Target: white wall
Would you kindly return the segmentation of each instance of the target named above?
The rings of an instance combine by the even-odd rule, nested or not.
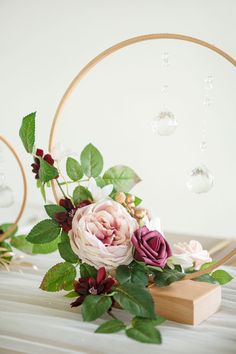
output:
[[[102,150],[108,165],[123,162],[133,166],[145,180],[135,190],[162,219],[165,228],[171,231],[214,236],[236,237],[235,213],[236,209],[235,194],[236,167],[235,162],[235,100],[236,76],[234,67],[207,49],[184,43],[155,41],[128,48],[103,62],[85,79],[66,108],[58,130],[57,139],[79,151],[90,140]],[[13,143],[23,160],[29,177],[29,205],[40,204],[41,199],[36,190],[29,166],[30,160],[24,152],[18,137],[18,131],[22,116],[37,109],[38,114],[37,127],[38,145],[46,148],[52,118],[61,96],[72,79],[87,62],[101,51],[121,40],[141,34],[165,32],[180,33],[197,37],[214,44],[236,58],[235,24],[236,4],[235,0],[121,0],[117,1],[111,0],[40,0],[0,0],[0,98],[1,133]],[[160,86],[167,81],[170,86],[169,104],[179,120],[180,125],[175,135],[161,140],[150,131],[150,120],[161,108]],[[188,172],[204,159],[216,178],[214,189],[208,194],[199,197],[188,192],[184,183]],[[208,119],[208,138],[209,148],[203,158],[199,151],[203,111],[203,80],[207,74],[213,74],[214,80],[213,103]],[[20,187],[19,180],[15,179],[17,169],[5,154],[2,169],[6,168],[9,182],[16,194]],[[169,51],[172,62],[170,69],[164,73],[159,61],[163,50]],[[15,208],[2,211],[1,217],[7,218]]]

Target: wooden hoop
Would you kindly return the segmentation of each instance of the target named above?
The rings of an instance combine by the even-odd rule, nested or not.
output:
[[[193,37],[180,34],[162,33],[157,34],[148,34],[130,38],[116,44],[105,50],[92,59],[88,64],[86,64],[72,81],[65,92],[60,101],[54,116],[50,132],[49,143],[49,152],[51,152],[54,144],[55,132],[57,124],[63,110],[68,99],[80,81],[87,75],[89,71],[105,58],[119,50],[128,46],[145,41],[151,40],[164,39],[169,39],[180,40],[190,42],[207,48],[213,51],[221,56],[233,65],[236,66],[236,60],[224,51],[221,49],[205,41]],[[189,274],[183,279],[192,279],[210,272],[217,268],[221,265],[225,263],[229,258],[233,257],[236,253],[236,248],[224,257],[218,261],[208,269]],[[52,181],[52,188],[55,200],[58,204],[59,199],[57,195],[56,188],[54,181]]]
[[[21,218],[24,211],[26,205],[27,195],[27,181],[24,169],[19,157],[15,150],[9,142],[2,136],[0,136],[0,140],[6,145],[11,152],[15,158],[18,164],[21,171],[22,176],[23,180],[23,195],[20,209],[15,221],[14,222],[12,225],[7,231],[0,235],[0,243],[10,235],[12,231],[14,231],[17,226],[18,223]]]

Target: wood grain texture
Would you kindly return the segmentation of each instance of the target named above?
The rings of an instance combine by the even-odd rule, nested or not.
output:
[[[166,318],[166,319],[181,323],[188,324],[196,326],[211,316],[219,309],[221,302],[221,286],[202,282],[198,282],[190,280],[182,281],[175,282],[168,286],[163,288],[159,288],[153,285],[150,289],[151,294],[154,300],[156,313]]]

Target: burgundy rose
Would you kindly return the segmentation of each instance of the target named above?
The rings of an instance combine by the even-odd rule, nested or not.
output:
[[[75,281],[74,286],[74,290],[80,295],[75,301],[71,303],[71,307],[76,307],[81,305],[86,297],[86,296],[91,295],[98,295],[108,293],[110,292],[112,288],[115,283],[115,280],[111,277],[107,277],[106,275],[106,271],[104,267],[101,267],[97,272],[96,279],[92,277],[86,278],[81,278],[77,281]]]
[[[157,231],[150,231],[145,225],[134,232],[131,240],[135,248],[134,256],[135,260],[144,262],[147,264],[163,268],[165,265],[168,257],[172,255],[171,249],[168,243],[161,233]]]
[[[53,165],[54,165],[54,160],[50,154],[45,154],[44,156],[44,151],[41,149],[37,149],[36,152],[34,159],[34,163],[32,165],[31,163],[32,168],[32,172],[35,173],[35,178],[38,179],[39,179],[40,161],[39,157],[43,158],[48,164]],[[54,178],[58,178],[58,175],[57,177]]]

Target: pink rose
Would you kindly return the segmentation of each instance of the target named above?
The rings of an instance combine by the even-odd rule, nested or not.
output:
[[[111,270],[122,264],[127,265],[132,261],[132,247],[131,238],[133,233],[138,227],[137,221],[133,218],[130,215],[122,205],[110,199],[103,200],[78,209],[75,214],[72,221],[72,229],[69,233],[70,241],[72,249],[82,261],[94,266],[98,269],[104,266],[107,270]]]
[[[201,265],[208,262],[211,262],[212,260],[210,256],[208,251],[203,249],[202,245],[197,241],[192,239],[189,243],[185,242],[183,243],[179,243],[174,245],[175,253],[174,251],[174,256],[177,255],[184,256],[186,255],[191,258],[195,266],[196,270],[200,269]]]

